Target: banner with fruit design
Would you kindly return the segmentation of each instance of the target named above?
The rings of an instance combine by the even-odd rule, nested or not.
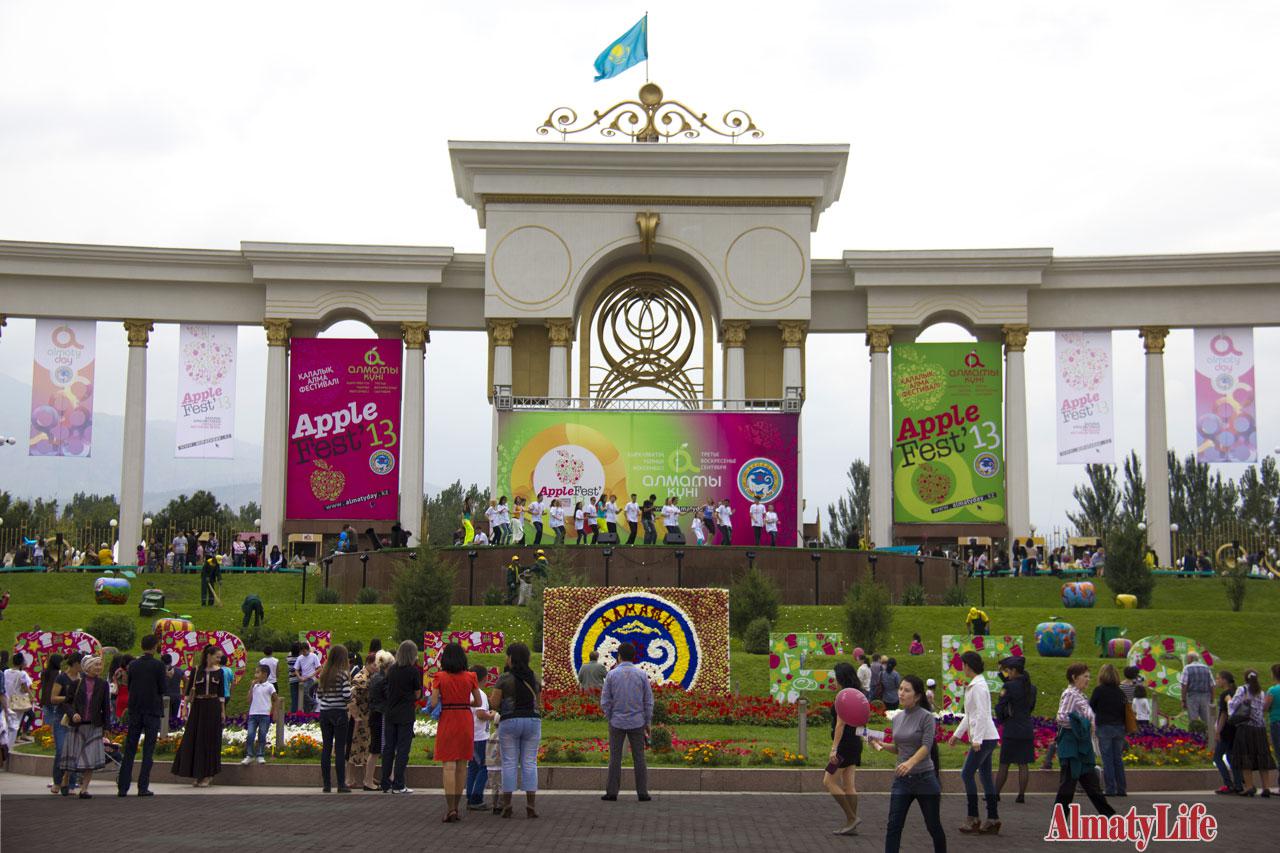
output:
[[[1112,388],[1112,332],[1108,330],[1099,332],[1073,331],[1060,331],[1055,334],[1058,464],[1114,464],[1114,406]]]
[[[1008,656],[1023,657],[1023,635],[988,636],[984,635],[942,635],[941,640],[941,660],[942,664],[941,691],[935,695],[934,710],[958,714],[963,712],[964,691],[967,684],[965,679],[961,657],[965,652],[976,651],[983,657],[985,666],[982,675],[990,692],[998,693],[1003,686],[999,676],[999,662]]]
[[[297,338],[291,339],[288,453],[286,514],[289,519],[368,520],[394,520],[398,517],[402,347],[399,339],[331,339]]]
[[[923,343],[892,346],[893,405],[894,521],[901,523],[999,523],[1005,520],[1002,396],[1002,352],[998,343]]]
[[[623,508],[633,492],[641,503],[653,493],[659,504],[673,496],[685,512],[678,521],[687,539],[693,543],[689,510],[701,507],[706,500],[729,500],[733,510],[731,545],[754,544],[749,510],[757,497],[777,514],[778,546],[794,546],[797,542],[798,514],[798,414],[729,412],[502,412],[498,422],[497,494],[542,501],[545,506],[558,500],[571,517],[576,503],[616,494],[619,532],[625,536],[628,530]],[[654,517],[660,541],[665,534],[660,515]],[[573,524],[566,527],[572,539]]]
[[[87,458],[91,455],[93,414],[96,331],[96,321],[37,319],[35,332],[29,450],[29,456],[63,456]]]
[[[238,327],[231,325],[210,325],[182,324],[180,329],[175,458],[233,459],[233,438],[235,413],[236,367]]]
[[[834,675],[834,667],[845,652],[841,633],[771,633],[769,663],[771,680],[770,694],[778,703],[794,704],[804,692],[828,690],[834,694],[840,691]]]

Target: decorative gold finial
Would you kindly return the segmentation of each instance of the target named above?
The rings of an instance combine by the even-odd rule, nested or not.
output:
[[[558,131],[564,137],[599,126],[601,135],[611,137],[622,134],[637,142],[654,142],[679,136],[690,139],[697,138],[703,130],[728,138],[735,142],[738,137],[747,135],[758,139],[764,135],[745,111],[733,109],[722,117],[723,129],[707,124],[707,113],[696,113],[681,102],[664,99],[663,91],[656,83],[648,82],[639,89],[638,100],[624,100],[603,111],[593,111],[594,120],[576,128],[578,113],[569,107],[557,107],[537,129],[539,136]]]
[[[866,341],[871,353],[885,353],[889,352],[894,327],[890,325],[869,325],[866,330]]]
[[[402,339],[407,349],[423,349],[426,343],[430,342],[428,326],[425,322],[401,322]]]
[[[808,329],[808,321],[781,320],[778,324],[781,334],[782,343],[784,348],[798,348],[803,346]]]
[[[746,320],[722,320],[721,336],[723,344],[726,348],[741,348],[745,347],[747,332],[750,326],[750,321]]]
[[[487,325],[492,345],[497,346],[512,346],[514,339],[514,334],[518,321],[514,319],[498,318],[500,319],[489,319]]]
[[[574,322],[570,319],[559,318],[546,320],[546,327],[548,331],[548,338],[550,346],[557,347],[567,347],[572,343]]]

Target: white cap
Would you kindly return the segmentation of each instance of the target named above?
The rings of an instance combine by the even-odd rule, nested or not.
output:
[[[936,681],[932,678],[926,680],[926,686],[931,688],[936,686]]]

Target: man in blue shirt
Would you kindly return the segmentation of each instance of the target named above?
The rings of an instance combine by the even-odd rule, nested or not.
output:
[[[622,643],[617,652],[619,664],[606,676],[601,696],[601,707],[609,726],[610,755],[606,791],[601,800],[616,801],[621,782],[621,763],[624,741],[629,741],[633,759],[636,789],[640,802],[649,801],[645,748],[653,712],[653,693],[648,676],[634,665],[636,649],[632,643]]]

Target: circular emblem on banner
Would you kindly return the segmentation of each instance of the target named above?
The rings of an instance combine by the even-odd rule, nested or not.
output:
[[[980,476],[986,478],[991,478],[997,476],[1000,472],[1000,462],[998,458],[995,454],[988,452],[984,452],[976,456],[973,463],[975,472]]]
[[[594,607],[577,627],[572,646],[572,668],[575,673],[588,661],[591,652],[598,652],[600,663],[611,669],[618,661],[617,650],[625,642],[633,643],[637,651],[635,664],[656,683],[672,682],[687,690],[692,689],[697,680],[701,659],[696,631],[688,615],[673,602],[652,593],[632,592],[610,597]]]
[[[391,452],[385,449],[380,449],[371,454],[369,461],[370,468],[375,474],[384,475],[389,473],[395,468],[395,457]]]
[[[780,467],[768,458],[758,457],[749,460],[739,469],[737,480],[741,495],[751,501],[759,500],[765,502],[773,500],[781,491],[783,484],[783,477]]]

